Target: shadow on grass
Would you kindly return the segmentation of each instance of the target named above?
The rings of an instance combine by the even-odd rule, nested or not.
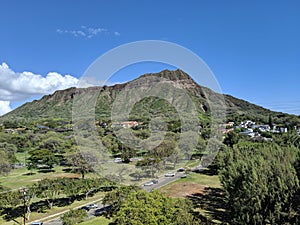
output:
[[[55,170],[53,169],[41,169],[37,171],[39,172],[37,173],[46,173],[55,172]]]
[[[211,166],[207,167],[208,168],[203,170],[201,169],[193,170],[193,172],[202,174],[210,176],[213,176],[218,175],[218,168],[217,166],[209,165]]]
[[[3,217],[6,221],[10,221],[23,216],[24,210],[24,206],[19,206],[17,207],[11,207],[3,208],[0,213],[0,215],[4,215],[4,217]],[[63,207],[67,206],[71,204],[76,200],[81,200],[85,198],[82,196],[75,196],[77,197],[63,198],[55,199],[53,202],[53,206]],[[30,212],[46,213],[47,210],[49,210],[49,206],[47,201],[38,201],[40,202],[35,202],[30,205]]]
[[[208,187],[210,188],[205,188],[205,193],[203,194],[195,194],[188,196],[188,200],[189,199],[193,202],[194,206],[194,208],[198,208],[206,211],[205,213],[195,212],[195,217],[196,217],[206,224],[217,224],[213,221],[217,220],[223,223],[224,224],[231,222],[229,220],[229,214],[226,209],[227,209],[226,204],[224,200],[225,196],[225,194],[223,190],[219,188],[214,188]]]
[[[33,172],[29,172],[21,175],[24,176],[29,176],[37,174]]]
[[[61,170],[67,173],[69,173],[73,172],[73,169],[71,168],[65,168]]]
[[[24,206],[17,206],[19,207],[10,208],[12,207],[4,208],[0,215],[4,215],[4,217],[3,217],[6,221],[10,221],[15,219],[19,217],[22,217],[24,212]],[[42,201],[34,203],[30,206],[31,212],[35,212],[44,213],[48,209],[47,204],[45,201]]]

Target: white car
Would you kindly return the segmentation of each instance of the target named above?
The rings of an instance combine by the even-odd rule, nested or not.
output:
[[[98,208],[98,205],[93,203],[93,204],[88,205],[89,208],[91,209]]]
[[[146,186],[152,186],[154,183],[151,181],[147,182],[143,185]]]
[[[115,163],[119,163],[123,161],[122,160],[121,158],[115,158],[114,161]]]
[[[168,172],[169,173],[165,174],[165,177],[174,177],[175,175],[175,173],[173,172]]]

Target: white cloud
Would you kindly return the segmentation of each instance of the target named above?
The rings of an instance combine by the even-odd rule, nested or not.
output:
[[[8,101],[0,101],[0,116],[5,114],[11,111],[12,110],[10,106],[10,102]]]
[[[109,30],[105,28],[101,28],[97,27],[93,28],[94,27],[81,26],[80,29],[74,30],[65,30],[57,29],[56,32],[60,34],[69,34],[75,37],[81,37],[89,39],[94,37],[100,34],[110,34],[110,32]],[[120,34],[120,33],[116,31],[112,33],[114,34],[112,35],[119,36]]]
[[[50,72],[44,77],[40,75],[25,71],[20,73],[12,70],[5,62],[0,65],[0,115],[3,115],[11,110],[10,105],[10,101],[18,101],[27,99],[33,96],[41,95],[50,94],[57,90],[62,90],[71,87],[77,87],[79,80],[71,75],[62,75],[56,72]]]

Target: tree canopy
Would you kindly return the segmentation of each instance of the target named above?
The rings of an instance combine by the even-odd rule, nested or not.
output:
[[[162,224],[167,225],[179,225],[183,224],[187,225],[194,224],[199,224],[194,219],[185,200],[169,198],[158,192],[148,192],[140,190],[141,191],[131,192],[128,196],[122,203],[119,210],[113,218],[114,223],[121,225],[125,224],[142,225],[158,225]]]
[[[233,224],[283,224],[289,221],[293,221],[294,211],[293,200],[299,188],[299,182],[293,165],[296,158],[297,149],[293,147],[287,147],[283,148],[273,144],[271,145],[265,145],[260,148],[253,148],[253,146],[236,146],[232,149],[227,149],[224,155],[224,166],[220,173],[220,180],[226,192],[226,197]]]

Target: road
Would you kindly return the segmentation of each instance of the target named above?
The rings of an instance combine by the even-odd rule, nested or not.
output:
[[[62,225],[62,222],[60,218],[61,215],[69,211],[70,210],[66,210],[66,211],[53,215],[50,217],[43,218],[41,221],[45,221],[44,224],[45,225]],[[90,202],[80,206],[73,208],[76,209],[80,208],[86,205],[88,205],[92,203],[97,203],[99,207],[100,208],[105,206],[99,203],[102,199],[98,199],[97,201]],[[96,209],[92,209],[88,211],[88,216],[89,218],[94,217],[94,213]]]
[[[47,222],[44,222],[44,225],[61,225],[63,224],[60,218],[61,217],[58,217],[54,219]],[[92,209],[88,211],[88,217],[90,218],[94,217],[94,214],[96,209]],[[104,206],[102,204],[98,204],[100,209],[102,207]]]
[[[142,186],[142,189],[149,192],[156,189],[160,188],[166,185],[179,179],[184,176],[185,176],[185,173],[183,172],[179,172],[175,173],[175,176],[171,177],[167,177],[163,176],[158,178],[158,183],[150,186]],[[60,219],[60,215],[61,215],[66,212],[64,212],[59,214],[58,214],[56,218],[47,220],[47,218],[45,218],[41,221],[47,221],[43,223],[45,224],[43,225],[62,225],[62,221]],[[90,218],[94,217],[94,213],[96,209],[92,209],[88,211],[88,214],[89,218]],[[104,207],[102,204],[98,203],[99,207],[99,208]],[[91,204],[89,203],[84,204],[86,205]],[[97,201],[96,202],[100,202],[100,201],[101,200]],[[82,207],[81,205],[80,207],[76,207],[78,208]],[[95,203],[95,202],[91,202],[91,203]],[[200,170],[202,170],[201,168]],[[54,215],[53,217],[55,217]]]
[[[166,177],[164,176],[157,179],[158,181],[158,183],[156,184],[154,184],[150,186],[142,186],[142,189],[149,192],[150,191],[161,188],[162,187],[170,183],[175,181],[185,175],[186,174],[182,172],[178,172],[174,175],[176,176],[170,177]]]

